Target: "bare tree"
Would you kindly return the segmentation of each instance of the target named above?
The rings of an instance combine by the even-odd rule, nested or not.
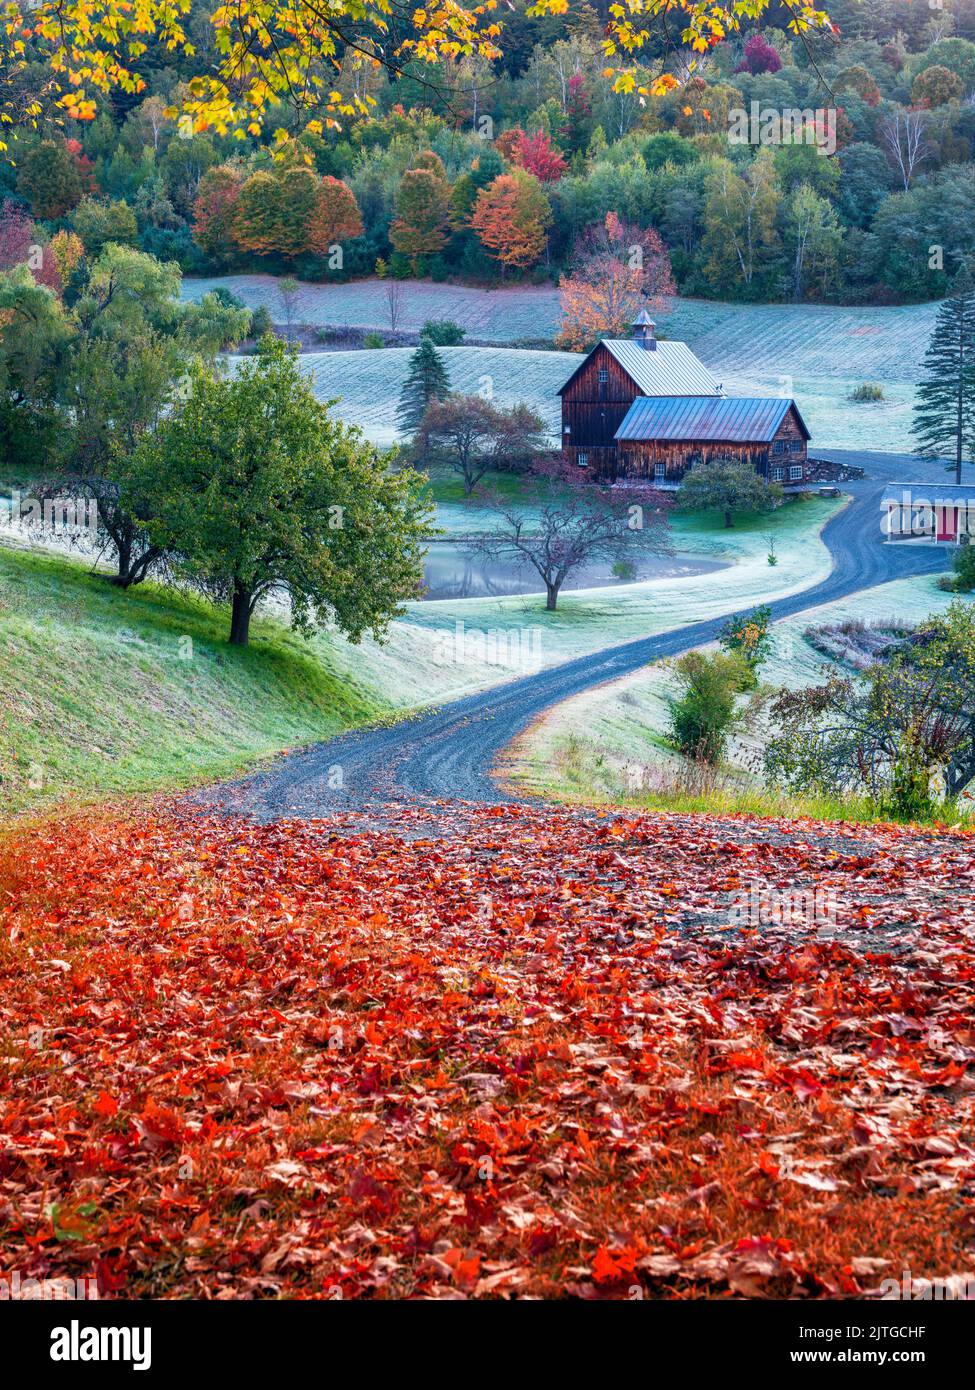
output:
[[[278,283],[278,292],[285,317],[288,344],[292,343],[292,333],[300,291],[300,286],[298,281],[292,277],[284,277]]]
[[[669,553],[667,499],[650,485],[621,488],[597,483],[578,483],[576,473],[565,465],[553,465],[537,475],[516,501],[494,494],[488,500],[499,528],[468,545],[471,552],[494,560],[501,556],[525,560],[535,569],[546,589],[546,610],[555,612],[559,593],[568,576],[587,562],[608,559],[623,565],[640,553]]]
[[[909,190],[914,175],[931,153],[931,147],[927,137],[927,114],[917,109],[897,110],[880,124],[881,138],[890,160],[899,173],[905,190]]]
[[[402,281],[388,276],[384,282],[384,290],[391,333],[397,333],[403,309],[404,297],[404,287]]]

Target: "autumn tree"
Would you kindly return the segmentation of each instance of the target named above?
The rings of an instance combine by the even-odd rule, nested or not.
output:
[[[307,234],[307,250],[320,255],[327,255],[333,247],[361,235],[364,230],[359,208],[352,190],[342,180],[326,175],[319,182]]]
[[[513,158],[517,164],[543,183],[557,182],[566,171],[567,165],[564,157],[560,151],[552,145],[550,137],[544,131],[540,131],[530,137],[521,132],[513,150]]]
[[[50,243],[43,239],[26,211],[6,202],[0,208],[0,270],[7,270],[19,265],[27,265],[36,284],[47,286],[59,294],[71,270],[60,264],[55,249],[55,241],[59,248],[62,243],[59,239],[71,235],[61,231]]]
[[[537,179],[526,171],[519,169],[510,174],[504,174],[495,179],[489,187],[479,192],[469,221],[488,253],[502,265],[502,276],[507,268],[526,269],[538,262],[545,249],[547,230],[552,221],[552,212],[548,200]]]
[[[241,249],[261,254],[275,254],[291,259],[308,252],[323,254],[342,239],[359,235],[363,228],[354,196],[345,184],[334,178],[322,179],[305,167],[291,167],[273,171],[259,170],[249,177],[240,190],[233,219],[233,230],[236,243]]]
[[[585,149],[593,134],[592,111],[590,99],[586,88],[584,75],[580,72],[576,72],[569,78],[564,122],[559,131],[560,138],[570,154],[575,154]]]
[[[753,33],[744,46],[743,57],[735,69],[739,72],[747,72],[753,75],[778,72],[782,65],[779,53],[760,33]]]
[[[545,445],[545,425],[541,418],[525,404],[517,404],[506,410],[477,395],[450,394],[445,399],[432,401],[421,419],[414,442],[415,453],[425,462],[437,463],[459,474],[463,479],[465,495],[470,496],[477,485],[490,470],[523,466]]]
[[[560,306],[562,319],[557,339],[559,345],[574,350],[587,350],[599,337],[624,337],[641,308],[663,309],[669,297],[676,293],[668,252],[656,231],[623,223],[615,213],[609,212],[602,223],[587,230],[575,246],[571,260],[573,271],[560,279]]]
[[[941,106],[961,98],[964,88],[961,78],[954,72],[942,65],[934,65],[923,70],[914,80],[911,90],[911,100],[917,106],[932,108]]]
[[[428,164],[406,170],[397,191],[395,205],[395,218],[390,228],[390,240],[395,250],[408,259],[414,274],[419,274],[422,262],[438,254],[445,246],[450,220],[450,189],[440,161],[434,154],[435,165]]]
[[[186,22],[186,7],[163,0],[144,0],[133,10],[129,0],[102,0],[94,23],[90,5],[49,0],[8,0],[4,14],[9,51],[0,86],[5,124],[33,129],[46,101],[53,99],[69,118],[90,121],[107,94],[145,90],[144,54],[166,53],[168,62],[206,50],[209,62],[168,110],[222,133],[233,129],[259,136],[267,119],[285,106],[307,115],[311,133],[369,110],[370,96],[362,85],[334,81],[333,68],[380,68],[399,78],[412,59],[435,79],[435,65],[441,58],[465,71],[487,70],[502,57],[506,20],[492,5],[465,6],[453,0],[398,16],[392,41],[387,0],[328,0],[327,4],[271,0],[257,15],[251,7],[218,6],[192,25]],[[778,11],[769,0],[754,0],[745,7],[730,0],[675,0],[667,5],[626,0],[610,8],[602,45],[616,91],[639,100],[674,89],[687,79],[687,52],[705,53],[739,33],[743,20],[802,34],[832,29],[830,17],[812,0],[800,0]],[[534,0],[533,16],[564,15],[566,0]],[[664,54],[656,75],[641,85],[641,62]]]
[[[209,169],[203,176],[199,184],[193,210],[193,235],[198,245],[214,261],[225,262],[235,249],[235,220],[238,202],[246,177],[242,168],[231,164],[221,164]]]
[[[147,513],[153,542],[178,556],[181,569],[210,594],[231,604],[230,643],[247,645],[254,608],[273,592],[287,597],[292,625],[305,633],[318,621],[330,620],[355,643],[368,632],[380,638],[407,598],[416,595],[422,578],[422,542],[428,530],[429,505],[424,499],[422,477],[411,470],[389,471],[387,459],[366,442],[358,431],[337,421],[315,395],[295,356],[278,340],[266,337],[257,354],[231,376],[216,375],[202,366],[194,369],[190,392],[133,455],[123,474],[123,496],[129,507]]]

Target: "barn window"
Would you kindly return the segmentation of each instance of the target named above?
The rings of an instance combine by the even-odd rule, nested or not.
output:
[[[578,466],[583,467],[587,467],[589,462],[589,456],[587,452],[580,452],[577,457]]]
[[[789,446],[791,452],[798,453],[802,450],[802,440],[792,440]]]
[[[789,471],[791,481],[792,480],[801,480],[803,476],[803,470],[802,465],[791,465]]]
[[[773,481],[781,481],[784,476],[784,469],[780,466],[778,467],[773,467],[771,475]]]
[[[654,466],[654,479],[665,479],[666,475],[666,467],[665,463],[657,462]]]
[[[781,440],[776,440],[774,443],[773,449],[775,453],[782,453],[785,449],[785,441]]]
[[[608,370],[604,367],[600,367],[598,370],[598,383],[605,386],[608,382]]]

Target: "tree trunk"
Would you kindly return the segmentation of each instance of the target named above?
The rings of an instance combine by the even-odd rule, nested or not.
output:
[[[733,521],[732,510],[728,508],[724,508],[724,524],[725,528],[732,528],[734,524]]]
[[[230,644],[245,646],[248,644],[251,612],[251,594],[239,581],[235,579],[232,603],[231,627],[229,639]]]
[[[546,583],[547,594],[546,601],[546,611],[556,611],[560,585],[556,584]]]
[[[120,535],[114,538],[117,551],[117,572],[112,580],[113,584],[123,588],[128,588],[131,583],[131,564],[132,542],[130,537]]]

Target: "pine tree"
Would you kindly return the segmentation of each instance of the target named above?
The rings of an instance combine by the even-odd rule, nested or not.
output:
[[[914,433],[923,455],[954,456],[956,483],[961,483],[963,452],[970,455],[975,441],[975,285],[969,275],[964,272],[956,278],[949,295],[940,306],[923,364],[924,376],[918,387],[918,396],[914,412]]]
[[[430,403],[435,399],[443,401],[450,392],[449,373],[431,338],[422,337],[417,348],[410,358],[409,370],[401,391],[397,415],[404,433],[415,433]]]

